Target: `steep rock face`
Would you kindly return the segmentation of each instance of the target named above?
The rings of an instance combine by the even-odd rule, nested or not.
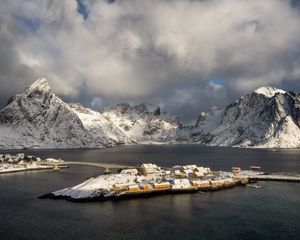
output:
[[[195,125],[183,127],[178,118],[160,110],[160,108],[151,104],[142,104],[135,106],[128,104],[120,104],[107,108],[101,112],[97,112],[79,105],[65,103],[53,93],[49,85],[45,79],[39,79],[21,93],[9,99],[8,105],[0,111],[0,148],[98,148],[126,144],[141,143],[146,144],[157,143],[194,143],[212,146],[257,147],[274,148],[291,148],[300,147],[300,96],[293,92],[289,92],[271,87],[262,87],[239,99],[223,109],[215,107],[209,111],[200,115]]]
[[[129,138],[115,125],[99,112],[94,111],[90,109],[84,107],[78,104],[69,104],[69,107],[74,111],[81,121],[85,129],[95,138],[106,138],[112,141],[116,144],[130,144],[134,142]]]
[[[241,98],[224,109],[213,109],[208,113],[202,113],[195,126],[191,131],[191,141],[203,143],[209,145],[228,146],[251,147],[284,148],[300,147],[300,130],[299,125],[300,109],[300,98],[297,94],[270,87],[262,87]]]
[[[66,148],[95,147],[102,147],[114,145],[118,143],[117,139],[112,139],[103,132],[99,131],[95,133],[85,126],[85,121],[82,121],[75,110],[56,96],[52,91],[48,83],[45,79],[40,79],[24,90],[26,91],[13,97],[9,101],[7,106],[0,111],[0,134],[1,132],[0,145],[1,148]]]
[[[136,106],[132,106],[128,104],[119,104],[105,109],[102,113],[108,120],[112,122],[132,140],[138,143],[171,143],[176,142],[177,132],[181,127],[181,124],[178,118],[164,112],[161,112],[160,108],[151,104],[141,104]]]

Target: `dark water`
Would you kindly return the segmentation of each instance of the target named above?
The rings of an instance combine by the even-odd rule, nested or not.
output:
[[[263,188],[257,189],[238,187],[232,189],[206,194],[163,195],[147,199],[136,199],[113,202],[73,203],[61,200],[39,200],[35,197],[45,193],[82,182],[85,178],[102,173],[101,169],[85,166],[74,166],[58,172],[47,171],[18,173],[0,175],[0,239],[136,239],[299,239],[300,233],[300,183],[262,183]],[[265,171],[276,172],[300,172],[300,150],[273,151],[220,148],[208,148],[197,146],[181,146],[140,146],[116,148],[100,150],[66,150],[62,151],[52,150],[28,152],[35,155],[43,157],[59,157],[65,160],[99,162],[108,162],[134,164],[145,162],[151,162],[166,166],[191,163],[208,166],[214,169],[229,169],[233,166],[249,167],[251,165],[261,165]]]

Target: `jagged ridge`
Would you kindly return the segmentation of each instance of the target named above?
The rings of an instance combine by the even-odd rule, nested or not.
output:
[[[300,146],[300,130],[299,126],[300,120],[300,112],[299,108],[300,98],[295,92],[289,92],[271,87],[262,87],[258,89],[226,107],[225,109],[212,109],[209,113],[205,113],[201,115],[192,131],[191,142],[197,142],[204,143],[208,145],[227,146],[250,147],[281,148],[295,148]]]
[[[23,93],[10,98],[6,107],[0,111],[0,148],[98,148],[126,144],[141,143],[145,144],[154,143],[194,143],[215,146],[255,147],[278,148],[293,148],[300,147],[300,98],[298,94],[271,87],[261,87],[232,103],[223,109],[215,107],[206,113],[201,113],[194,126],[183,127],[179,119],[161,110],[159,107],[145,103],[135,106],[126,103],[113,106],[105,109],[101,112],[97,112],[77,104],[69,104],[65,103],[53,93],[47,81],[41,78],[25,89]]]
[[[107,108],[102,112],[105,117],[112,122],[118,126],[121,131],[135,142],[140,143],[162,143],[166,142],[170,143],[175,142],[177,129],[181,128],[181,124],[179,119],[165,112],[161,112],[160,108],[151,104],[144,103],[136,106],[132,106],[126,103],[124,104],[120,104]]]
[[[47,81],[43,78],[38,80],[30,86],[22,93],[15,96],[10,99],[7,106],[0,111],[0,131],[1,135],[0,144],[0,148],[81,148],[106,147],[129,142],[125,136],[118,135],[119,138],[115,137],[110,137],[109,134],[119,130],[110,125],[100,113],[96,113],[91,110],[87,110],[90,116],[96,116],[97,120],[92,127],[87,125],[88,120],[94,120],[84,118],[82,113],[79,114],[79,107],[71,106],[65,103],[53,93]]]

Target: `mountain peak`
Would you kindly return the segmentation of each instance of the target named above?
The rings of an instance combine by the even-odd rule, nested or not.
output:
[[[45,78],[39,78],[39,79],[35,81],[35,82],[25,89],[25,92],[28,93],[39,91],[38,92],[46,93],[51,92],[51,88],[48,82]]]
[[[147,112],[152,113],[158,111],[160,111],[159,107],[153,104],[149,103],[142,103],[140,104],[135,106],[134,108],[141,112]]]
[[[281,93],[283,94],[287,92],[285,91],[284,90],[269,86],[263,86],[261,87],[260,87],[254,91],[255,93],[265,95],[265,96],[271,98],[269,97],[273,97],[276,93]]]

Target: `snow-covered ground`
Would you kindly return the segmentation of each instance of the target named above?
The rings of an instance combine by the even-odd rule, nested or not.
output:
[[[107,194],[113,190],[113,185],[118,184],[134,185],[138,184],[142,184],[146,182],[158,182],[162,180],[162,176],[158,174],[153,174],[146,176],[141,176],[130,174],[111,174],[109,175],[101,175],[95,178],[91,178],[80,184],[70,188],[67,188],[53,192],[54,196],[63,196],[70,197],[75,199],[88,198],[96,197],[102,194]]]
[[[3,173],[16,172],[25,171],[36,170],[53,169],[53,166],[48,163],[55,162],[60,162],[64,160],[58,159],[48,158],[43,160],[37,157],[31,156],[26,156],[26,155],[22,153],[20,154],[15,155],[5,154],[0,154],[0,174]]]
[[[31,164],[25,164],[27,165],[21,164],[0,164],[0,173],[21,172],[20,171],[38,170],[48,169],[52,169],[53,167],[48,165],[44,165],[37,163],[33,163]]]

